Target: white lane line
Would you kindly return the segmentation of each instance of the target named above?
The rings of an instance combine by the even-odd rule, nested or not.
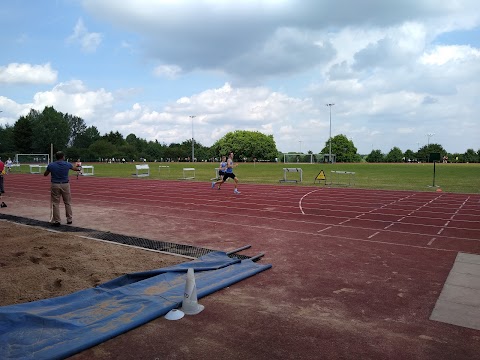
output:
[[[398,218],[397,222],[400,222],[406,218],[404,217],[403,217],[399,219]]]
[[[386,229],[387,229],[394,225],[394,223],[392,223],[390,224],[383,228]]]
[[[430,246],[436,239],[437,238],[432,238],[428,243],[427,245]]]
[[[325,228],[321,230],[316,231],[319,233],[327,230],[332,228],[332,226],[330,226]]]
[[[370,239],[374,237],[375,236],[381,232],[375,232],[375,233],[369,236],[368,235],[368,239]]]
[[[345,220],[339,223],[338,225],[342,225],[350,221],[352,219],[348,219],[346,220]]]
[[[304,195],[303,195],[299,201],[299,207],[302,214],[305,215],[304,210],[303,212],[302,202],[305,197],[315,192],[320,190],[321,189],[317,189],[312,191],[311,191]]]
[[[455,212],[451,217],[441,228],[437,233],[437,235],[439,235],[446,229],[450,222],[454,220],[454,216],[458,214],[459,212],[465,205],[470,198],[470,196],[458,207]]]

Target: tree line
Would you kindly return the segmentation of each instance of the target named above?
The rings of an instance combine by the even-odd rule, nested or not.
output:
[[[398,147],[393,147],[387,154],[383,154],[380,150],[374,150],[364,158],[368,162],[389,162],[393,163],[404,162],[432,162],[431,154],[440,154],[440,162],[465,163],[476,163],[480,162],[480,149],[476,151],[472,149],[468,149],[465,153],[449,153],[439,144],[432,143],[422,147],[415,152],[409,149],[403,153]]]
[[[166,144],[139,138],[133,133],[125,137],[117,131],[111,131],[102,135],[95,126],[87,126],[82,118],[69,114],[64,114],[51,107],[45,107],[42,112],[31,109],[27,116],[22,116],[12,125],[0,126],[0,157],[4,159],[9,157],[13,159],[16,154],[49,154],[53,145],[53,152],[61,150],[72,161],[80,158],[84,161],[105,161],[113,159],[125,159],[125,161],[139,161],[143,159],[150,161],[192,161],[192,142],[194,141],[194,149],[195,161],[216,161],[220,155],[227,155],[229,151],[234,151],[237,160],[251,160],[255,158],[272,161],[279,155],[272,135],[267,135],[254,131],[236,131],[228,133],[210,147],[204,146],[200,143],[190,139],[180,143]]]
[[[389,163],[412,162],[432,162],[430,155],[436,153],[440,154],[440,161],[460,163],[476,163],[480,162],[480,149],[476,151],[472,149],[468,149],[465,153],[449,153],[439,144],[432,143],[424,146],[415,151],[408,149],[404,152],[399,147],[393,147],[389,152],[385,154],[380,150],[373,150],[367,155],[363,156],[359,154],[352,140],[348,139],[346,135],[341,134],[333,137],[331,149],[333,154],[336,154],[336,162],[359,162],[364,161],[372,163],[376,163],[385,162]],[[330,143],[327,139],[325,146],[322,150],[322,154],[329,154],[330,148]]]
[[[124,159],[128,161],[139,161],[143,159],[150,161],[192,161],[192,139],[188,139],[181,143],[166,144],[139,138],[133,133],[125,137],[117,131],[101,134],[95,126],[87,126],[82,118],[69,114],[64,114],[51,107],[45,107],[42,112],[31,109],[27,116],[22,116],[12,125],[0,126],[0,157],[4,159],[9,157],[13,159],[16,153],[31,154],[49,154],[52,146],[54,151],[62,150],[71,161],[79,158],[85,161],[104,161],[108,159]],[[353,141],[340,133],[331,139],[331,152],[336,155],[336,162],[406,162],[429,161],[430,153],[440,153],[441,158],[447,158],[449,162],[480,162],[480,150],[469,149],[464,153],[448,153],[440,144],[429,144],[415,151],[409,149],[404,152],[397,147],[393,147],[386,155],[379,150],[372,150],[370,154],[363,156],[358,153]],[[254,131],[238,130],[227,134],[209,147],[195,141],[194,146],[195,161],[216,161],[220,155],[227,155],[229,151],[234,151],[236,160],[245,161],[261,160],[272,161],[282,158],[282,154],[278,152],[273,136]],[[322,154],[330,154],[330,138],[322,150]]]

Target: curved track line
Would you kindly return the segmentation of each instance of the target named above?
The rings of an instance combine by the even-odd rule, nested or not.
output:
[[[321,190],[322,189],[317,189],[312,191],[311,191],[304,195],[303,195],[299,201],[299,207],[302,214],[305,215],[305,214],[302,207],[302,200],[307,196],[314,192]]]

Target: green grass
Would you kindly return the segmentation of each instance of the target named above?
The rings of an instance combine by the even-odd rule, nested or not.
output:
[[[370,189],[404,190],[423,191],[436,191],[433,187],[433,164],[384,164],[356,163],[320,164],[244,163],[240,163],[234,172],[242,183],[279,184],[279,180],[283,178],[283,167],[300,167],[303,171],[303,186],[324,186],[319,184],[314,184],[314,180],[320,170],[324,170],[328,183],[331,179],[331,171],[346,171],[355,172],[355,184],[351,187]],[[444,192],[471,193],[480,193],[480,164],[440,164],[435,165],[436,173],[435,182]],[[176,180],[182,177],[182,169],[186,167],[192,167],[196,168],[194,181],[209,181],[215,174],[216,163],[150,163],[150,176],[142,179]],[[135,163],[121,164],[90,163],[85,165],[94,165],[95,177],[109,177],[132,178],[132,174],[135,173]],[[28,165],[21,165],[21,172],[28,173],[29,169]],[[288,174],[288,179],[298,179],[298,174]],[[337,178],[344,183],[348,181],[345,176]],[[159,165],[169,165],[168,169],[163,168],[159,170]],[[295,183],[289,183],[284,186],[295,186]]]

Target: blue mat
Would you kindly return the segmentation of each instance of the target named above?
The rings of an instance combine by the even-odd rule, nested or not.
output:
[[[84,290],[65,296],[21,304],[0,307],[0,359],[62,359],[98,344],[165,314],[172,309],[179,307],[182,303],[188,268],[194,268],[198,299],[270,268],[269,264],[265,265],[257,264],[250,260],[231,259],[224,252],[213,252],[194,261],[180,264],[170,267],[144,272],[128,274],[93,288]]]

